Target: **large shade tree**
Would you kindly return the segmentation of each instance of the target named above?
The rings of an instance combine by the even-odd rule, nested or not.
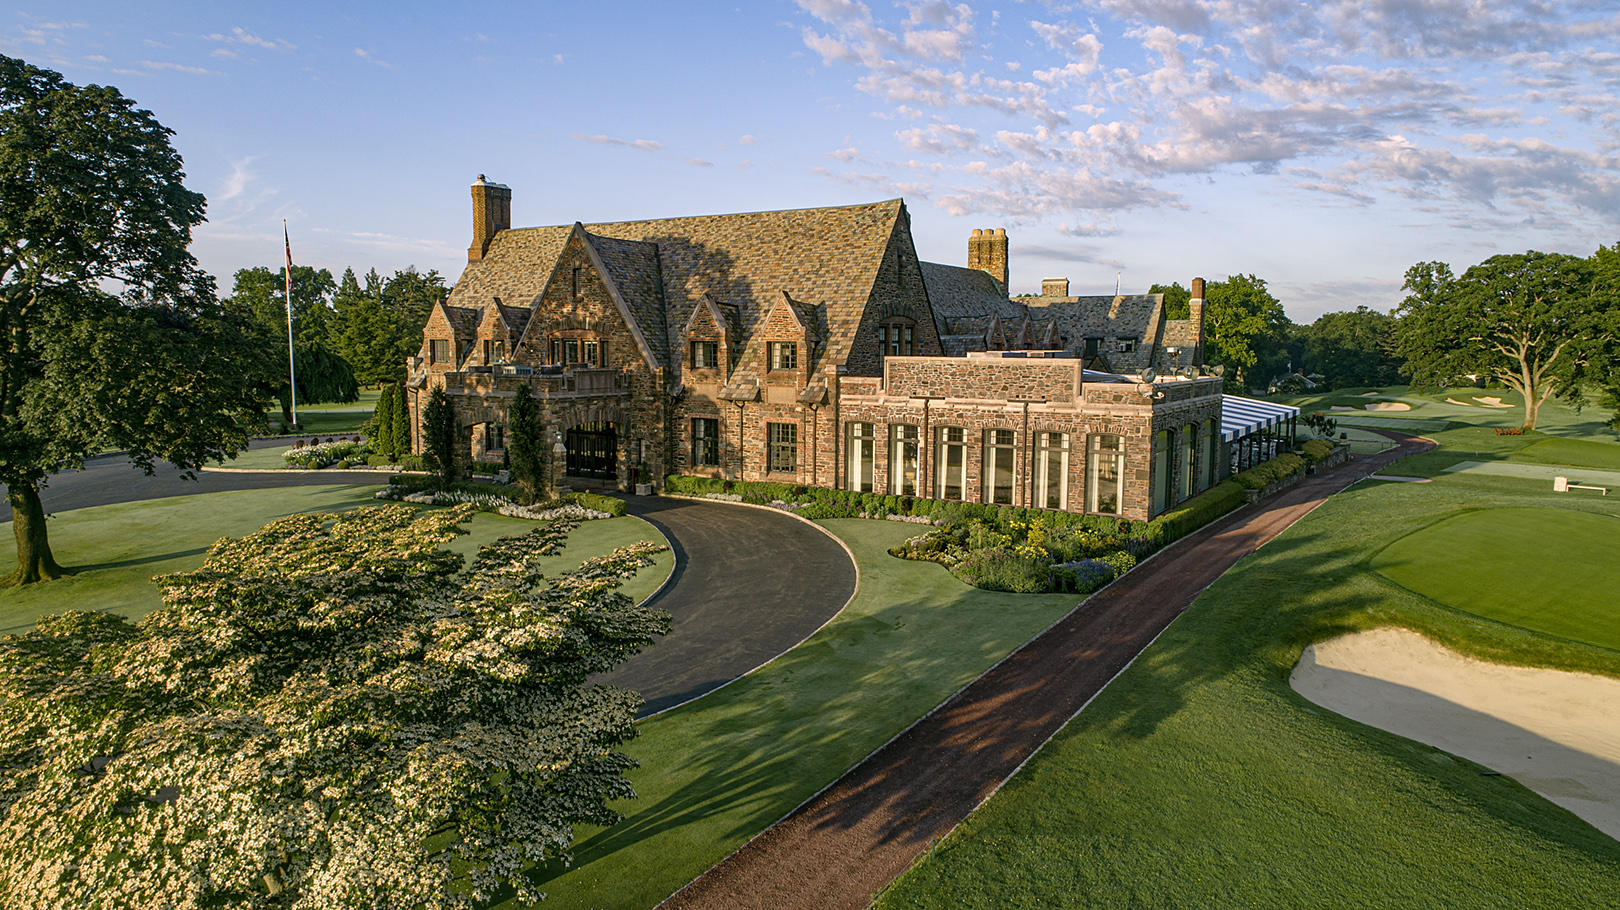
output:
[[[634,735],[639,695],[588,682],[668,631],[668,613],[636,605],[616,588],[662,547],[640,542],[548,579],[540,574],[541,558],[560,551],[569,526],[559,523],[483,547],[470,568],[444,547],[470,512],[389,507],[282,518],[252,535],[215,544],[199,569],[158,579],[165,605],[135,624],[111,614],[73,611],[40,619],[32,632],[0,640],[0,897],[16,908],[102,907],[431,908],[476,906],[511,887],[524,902],[538,898],[526,873],[532,865],[567,855],[575,824],[609,825],[619,818],[607,802],[635,795],[623,772],[635,764],[617,748]]]
[[[1246,389],[1258,364],[1266,361],[1288,362],[1289,354],[1279,352],[1291,326],[1280,302],[1270,293],[1265,281],[1251,274],[1236,274],[1222,280],[1206,282],[1204,309],[1205,362],[1211,365],[1221,365],[1227,370],[1228,382],[1236,390]],[[1166,318],[1186,318],[1190,312],[1190,292],[1178,283],[1153,285],[1148,292],[1165,294]]]
[[[1540,409],[1554,394],[1575,398],[1614,336],[1613,314],[1594,293],[1593,261],[1579,256],[1530,252],[1492,256],[1455,278],[1445,262],[1420,262],[1407,271],[1405,286],[1408,294],[1398,312],[1397,351],[1404,357],[1414,385],[1438,387],[1476,376],[1498,381],[1523,396],[1523,427],[1534,429]]]
[[[405,363],[422,345],[422,331],[432,305],[447,293],[442,276],[432,270],[423,274],[409,267],[384,280],[374,269],[366,275],[363,286],[350,269],[346,270],[333,300],[340,327],[336,343],[341,355],[353,365],[357,380],[366,385],[402,381],[405,377]]]
[[[1400,382],[1401,359],[1395,352],[1395,332],[1397,321],[1393,316],[1362,306],[1354,310],[1324,314],[1304,330],[1304,366],[1308,372],[1321,374],[1330,388],[1391,385]]]
[[[104,448],[126,448],[135,462],[149,470],[161,459],[190,470],[246,447],[249,430],[262,422],[262,399],[254,392],[247,326],[216,303],[211,280],[188,252],[192,228],[203,220],[204,197],[184,187],[181,157],[170,145],[171,131],[113,87],[69,84],[57,73],[0,55],[0,473],[12,510],[19,566],[4,581],[27,584],[63,574],[49,546],[39,489],[53,473],[79,467],[87,455]]]

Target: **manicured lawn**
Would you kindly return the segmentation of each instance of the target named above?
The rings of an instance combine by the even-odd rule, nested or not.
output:
[[[913,525],[885,521],[835,520],[823,523],[851,547],[862,569],[858,594],[850,606],[817,635],[757,673],[686,706],[639,723],[640,736],[626,749],[642,766],[629,774],[640,796],[618,807],[628,818],[610,829],[578,831],[573,869],[541,871],[548,908],[650,908],[793,808],[1072,606],[1074,595],[1012,595],[981,591],[962,584],[937,565],[893,559],[885,550],[918,531]]]
[[[58,513],[49,522],[53,551],[62,564],[76,570],[73,575],[44,584],[0,590],[0,635],[26,630],[40,616],[66,609],[96,609],[136,618],[161,604],[152,576],[199,566],[209,545],[221,537],[243,535],[278,517],[304,511],[337,511],[374,504],[375,485],[322,485],[204,494],[118,504]],[[565,551],[547,565],[548,572],[577,565],[582,559],[640,539],[663,541],[656,531],[639,519],[628,517],[585,523],[574,532]],[[469,525],[469,534],[456,538],[450,548],[470,557],[479,545],[533,528],[534,522],[480,512]],[[623,590],[638,601],[656,589],[672,566],[672,555],[665,551],[656,565],[642,569]],[[10,522],[0,522],[0,540],[11,541]],[[8,547],[0,559],[15,559]]]
[[[1580,466],[1616,470],[1620,470],[1620,442],[1562,438],[1542,438],[1518,452],[1519,459],[1550,464]]]
[[[1523,418],[1521,397],[1507,389],[1452,388],[1436,390],[1414,390],[1404,385],[1378,388],[1353,388],[1295,396],[1270,396],[1271,400],[1292,404],[1305,411],[1324,410],[1345,424],[1403,429],[1424,433],[1442,432],[1456,424],[1484,427],[1518,426]],[[1615,442],[1617,434],[1605,423],[1614,413],[1600,405],[1595,397],[1589,397],[1579,412],[1556,398],[1544,404],[1539,414],[1538,429],[1544,435]],[[1380,400],[1401,401],[1411,405],[1411,410],[1399,412],[1364,412],[1364,405]],[[1508,408],[1485,407],[1475,398],[1498,397]],[[1330,411],[1333,405],[1353,407],[1355,411]],[[1464,404],[1452,404],[1448,397]]]
[[[1616,559],[1620,520],[1607,516],[1556,508],[1515,508],[1471,511],[1453,515],[1400,539],[1375,554],[1369,564],[1379,573],[1409,589],[1459,609],[1515,625],[1620,651],[1620,600],[1615,597],[1620,565]]]
[[[1448,516],[1493,513],[1468,510],[1559,510],[1569,523],[1612,528],[1620,502],[1553,497],[1549,489],[1508,479],[1442,476],[1430,484],[1366,482],[1340,494],[1226,574],[991,800],[882,895],[879,907],[1136,906],[1230,907],[1612,907],[1620,905],[1620,844],[1506,777],[1484,776],[1479,766],[1320,709],[1294,694],[1286,680],[1304,645],[1349,631],[1391,625],[1411,627],[1482,659],[1620,675],[1620,652],[1558,639],[1443,606],[1392,583],[1367,566],[1370,556]],[[1470,566],[1479,572],[1517,545],[1500,534],[1472,544]],[[1488,584],[1452,569],[1460,584]],[[1620,577],[1610,557],[1608,588]]]

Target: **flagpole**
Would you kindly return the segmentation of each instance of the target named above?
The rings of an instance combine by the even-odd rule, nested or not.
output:
[[[293,315],[292,311],[290,270],[292,266],[290,250],[290,240],[287,233],[286,219],[283,219],[284,233],[285,262],[284,269],[288,340],[288,350],[291,411],[294,427],[297,423],[296,378],[294,360],[293,333]]]

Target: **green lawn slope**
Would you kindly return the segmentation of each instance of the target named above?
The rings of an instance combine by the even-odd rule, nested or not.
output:
[[[1226,574],[991,800],[880,897],[879,908],[1000,907],[1620,907],[1620,844],[1505,776],[1486,776],[1478,765],[1324,711],[1292,692],[1287,677],[1305,645],[1353,630],[1392,625],[1412,628],[1482,659],[1620,675],[1620,651],[1540,634],[1502,620],[1526,620],[1501,608],[1498,620],[1456,609],[1393,583],[1369,567],[1369,559],[1411,535],[1469,514],[1504,531],[1481,541],[1475,527],[1465,535],[1475,567],[1505,556],[1524,534],[1539,533],[1520,511],[1551,511],[1569,526],[1608,527],[1620,513],[1620,501],[1553,494],[1547,486],[1491,477],[1443,475],[1428,485],[1369,481],[1335,497]],[[1551,606],[1574,613],[1603,599],[1602,580]],[[1444,592],[1454,601],[1481,579],[1449,570]],[[1532,586],[1546,569],[1525,577]]]

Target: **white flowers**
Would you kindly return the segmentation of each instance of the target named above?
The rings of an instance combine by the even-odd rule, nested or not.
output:
[[[337,441],[288,448],[283,453],[283,459],[289,464],[297,464],[307,468],[318,469],[343,461],[364,460],[372,451],[370,442]]]
[[[390,485],[374,493],[374,498],[430,505],[468,504],[482,511],[495,512],[502,515],[539,521],[579,521],[611,518],[610,513],[584,507],[575,503],[547,504],[543,506],[527,506],[507,498],[486,493],[470,493],[463,491],[445,491],[429,490],[407,493],[402,488]]]
[[[166,605],[135,624],[106,613],[72,612],[44,618],[29,633],[0,640],[0,894],[15,907],[466,907],[510,886],[524,901],[538,898],[523,871],[536,861],[565,855],[576,822],[612,823],[607,801],[633,795],[622,773],[632,762],[614,749],[632,736],[639,696],[584,681],[617,664],[668,629],[668,614],[635,606],[615,588],[660,548],[643,542],[551,579],[540,575],[538,559],[560,549],[573,523],[561,521],[482,548],[471,568],[440,546],[458,533],[472,506],[426,511],[396,506],[284,518],[245,538],[217,542],[201,569],[158,579]]]

